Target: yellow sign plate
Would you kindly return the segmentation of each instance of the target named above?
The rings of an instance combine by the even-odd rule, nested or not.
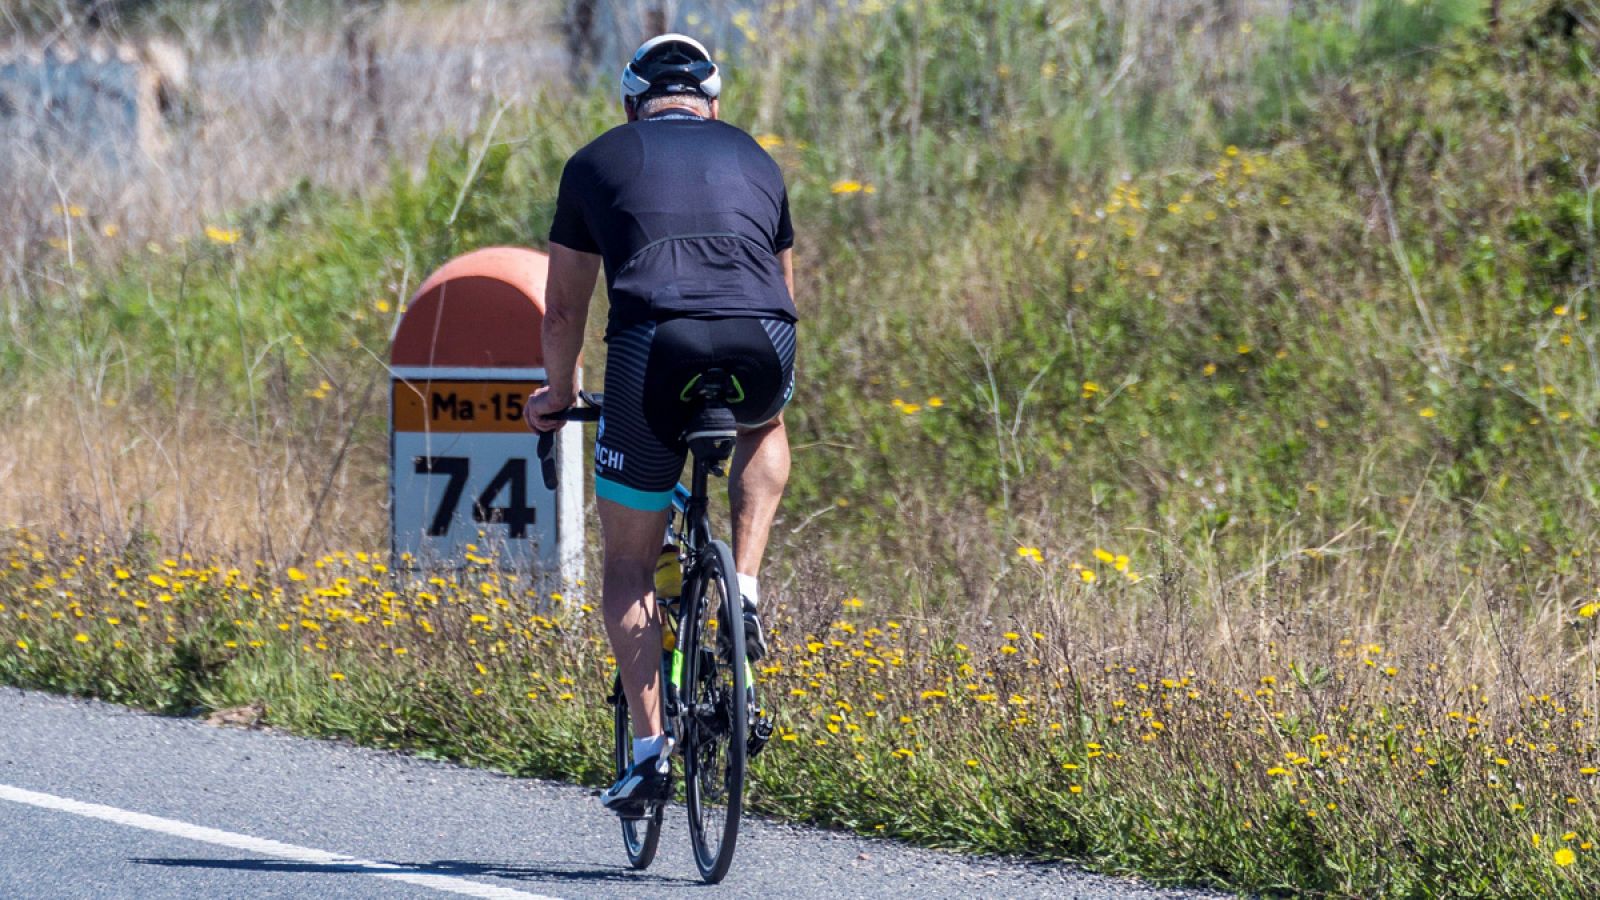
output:
[[[395,380],[393,384],[393,431],[400,432],[456,433],[531,433],[523,419],[523,405],[530,394],[543,385],[539,381],[409,381]]]

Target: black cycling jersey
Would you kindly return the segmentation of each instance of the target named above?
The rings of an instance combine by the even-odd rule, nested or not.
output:
[[[794,244],[786,191],[779,167],[754,139],[735,126],[671,109],[663,114],[613,128],[577,152],[565,166],[549,240],[570,249],[602,255],[610,299],[608,337],[635,323],[681,317],[712,318],[743,317],[779,318],[792,323],[798,318],[777,255]]]

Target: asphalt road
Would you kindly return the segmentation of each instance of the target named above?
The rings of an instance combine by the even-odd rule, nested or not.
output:
[[[497,898],[629,897],[643,895],[815,897],[1036,897],[1139,898],[1203,896],[1084,874],[1069,867],[967,857],[763,821],[746,821],[732,872],[720,887],[701,886],[690,855],[683,811],[670,809],[658,859],[646,873],[627,868],[615,822],[582,787],[509,777],[400,755],[265,732],[213,727],[197,721],[143,715],[115,706],[0,688],[0,897],[57,898],[329,897],[439,898],[457,895]]]

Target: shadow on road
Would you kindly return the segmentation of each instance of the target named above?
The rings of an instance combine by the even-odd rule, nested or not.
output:
[[[687,880],[639,872],[620,866],[597,867],[557,863],[522,865],[446,860],[424,863],[383,862],[381,867],[359,863],[316,863],[275,860],[256,860],[158,857],[130,859],[133,864],[181,868],[316,874],[419,874],[503,879],[519,881],[543,881],[587,884],[612,883],[664,886]]]

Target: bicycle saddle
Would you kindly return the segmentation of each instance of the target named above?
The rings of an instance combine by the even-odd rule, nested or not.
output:
[[[682,435],[694,456],[713,465],[723,462],[732,455],[737,434],[737,421],[728,405],[730,393],[741,396],[743,392],[734,379],[721,369],[713,368],[698,375],[685,387],[682,397],[687,401],[699,403],[699,408]]]

